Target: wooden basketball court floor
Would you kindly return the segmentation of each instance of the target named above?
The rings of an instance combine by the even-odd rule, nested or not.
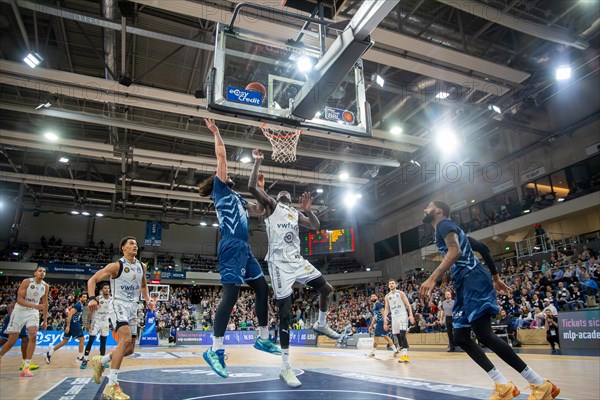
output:
[[[399,364],[390,351],[378,349],[376,358],[366,358],[366,350],[310,347],[291,347],[291,361],[304,385],[297,389],[289,388],[277,378],[280,364],[280,357],[260,352],[247,345],[233,345],[226,348],[228,368],[231,376],[225,380],[212,373],[200,356],[205,348],[200,346],[136,348],[136,352],[125,360],[120,373],[121,387],[134,399],[316,399],[448,399],[487,398],[491,391],[491,382],[487,375],[463,353],[446,353],[444,347],[411,346],[410,364]],[[19,378],[20,350],[14,348],[3,358],[0,373],[0,400],[33,399],[99,399],[107,378],[98,386],[92,381],[92,369],[81,370],[76,360],[77,352],[75,348],[63,348],[53,355],[51,364],[45,364],[43,354],[47,349],[39,347],[33,361],[40,366],[33,378]],[[542,354],[521,353],[525,361],[545,377],[550,378],[561,387],[560,399],[600,399],[600,357],[550,355],[547,346],[528,346],[533,352]],[[530,389],[522,377],[494,355],[490,355],[491,359],[522,392],[518,399],[525,399]],[[97,355],[97,347],[91,355]]]

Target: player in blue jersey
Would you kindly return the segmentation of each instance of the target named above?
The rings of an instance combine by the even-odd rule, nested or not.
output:
[[[248,243],[249,229],[249,221],[248,212],[261,216],[265,210],[255,204],[248,202],[232,189],[233,183],[228,174],[226,149],[218,128],[213,119],[205,119],[205,123],[215,137],[215,153],[217,160],[217,173],[199,185],[200,196],[210,196],[213,201],[217,214],[221,236],[218,246],[219,269],[222,286],[222,299],[217,308],[215,317],[213,345],[203,353],[203,358],[218,375],[225,378],[228,374],[225,363],[223,341],[226,328],[239,293],[239,286],[246,283],[255,291],[256,300],[255,307],[260,333],[254,345],[256,349],[275,354],[281,354],[281,350],[269,340],[268,321],[268,286],[261,268],[253,254]],[[264,176],[260,184],[264,186]]]
[[[373,333],[373,347],[371,353],[368,354],[369,357],[375,357],[375,352],[379,342],[379,338],[383,338],[385,342],[392,347],[394,358],[399,353],[397,349],[385,328],[385,319],[388,316],[384,314],[385,305],[380,302],[376,294],[372,294],[370,299],[373,304],[372,311],[373,316],[371,324],[369,328],[369,332]]]
[[[83,307],[87,300],[87,294],[83,293],[79,297],[78,301],[72,306],[68,313],[66,325],[62,337],[62,341],[56,345],[46,353],[46,362],[50,365],[53,353],[67,344],[72,336],[79,341],[79,351],[77,359],[78,363],[84,361],[84,334],[82,326],[82,320]]]
[[[429,296],[437,283],[448,270],[451,270],[451,276],[456,293],[456,299],[453,309],[453,323],[455,344],[461,347],[480,367],[484,369],[495,383],[495,389],[490,399],[512,399],[520,394],[519,390],[493,365],[480,346],[471,339],[471,328],[475,334],[479,342],[486,346],[523,376],[530,383],[531,393],[527,400],[551,400],[560,394],[559,388],[551,382],[542,378],[519,357],[507,343],[496,336],[493,332],[490,319],[498,313],[499,309],[494,288],[494,283],[498,287],[504,287],[497,273],[491,276],[489,271],[479,262],[472,249],[468,237],[456,223],[449,219],[450,207],[446,202],[436,200],[429,203],[424,211],[423,222],[431,224],[435,231],[436,246],[444,258],[439,266],[421,286],[419,290],[422,297]]]

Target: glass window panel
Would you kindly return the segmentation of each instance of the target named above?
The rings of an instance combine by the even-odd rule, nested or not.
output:
[[[563,198],[567,196],[569,191],[569,187],[566,175],[565,170],[561,170],[553,173],[550,176],[553,189],[556,194],[557,198]]]
[[[552,192],[552,188],[550,184],[550,178],[549,176],[545,176],[535,181],[538,196],[543,196],[548,193]]]

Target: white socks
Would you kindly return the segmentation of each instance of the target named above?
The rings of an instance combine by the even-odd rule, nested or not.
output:
[[[24,364],[23,369],[29,369],[31,361],[31,359],[27,360],[24,360],[23,362]]]
[[[321,326],[325,326],[327,322],[326,320],[327,316],[327,312],[319,311],[318,322],[319,325]]]
[[[527,366],[521,373],[522,377],[527,380],[530,384],[538,385],[544,383],[544,379],[531,368]]]
[[[288,368],[290,367],[289,358],[289,348],[287,349],[281,349],[282,353],[282,360],[283,366],[284,368]]]
[[[213,337],[212,351],[215,352],[218,350],[222,349],[224,348],[223,343],[224,337]]]
[[[106,365],[107,364],[111,361],[110,354],[104,356],[102,356],[101,363],[102,365]]]
[[[266,340],[270,339],[269,338],[269,332],[268,327],[264,326],[260,326],[259,329],[261,339]]]
[[[109,379],[109,385],[114,385],[118,383],[118,378],[119,370],[115,369],[111,369],[108,377]]]
[[[49,353],[50,356],[52,356],[54,352],[54,348],[51,348],[48,353]]]
[[[496,383],[503,384],[507,384],[509,381],[507,379],[497,368],[493,368],[493,369],[488,372],[487,372],[491,379]]]

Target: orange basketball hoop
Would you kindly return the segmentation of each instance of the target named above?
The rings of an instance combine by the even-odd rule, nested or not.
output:
[[[273,149],[271,157],[273,161],[280,163],[290,163],[296,161],[296,150],[299,138],[303,130],[283,127],[274,127],[266,123],[262,123],[261,128],[263,133],[269,140]]]

